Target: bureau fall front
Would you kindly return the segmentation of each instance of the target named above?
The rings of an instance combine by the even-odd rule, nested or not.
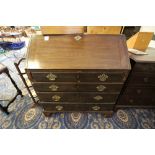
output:
[[[39,99],[39,103],[43,108],[45,114],[56,112],[72,112],[76,111],[89,112],[102,112],[108,114],[112,113],[121,90],[130,70],[130,65],[126,43],[124,35],[98,35],[89,34],[85,35],[62,35],[50,36],[46,41],[43,36],[36,36],[32,38],[29,48],[27,56],[27,64],[26,71],[31,82],[36,92]]]

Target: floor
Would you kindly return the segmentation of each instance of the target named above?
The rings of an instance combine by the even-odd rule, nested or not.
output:
[[[98,113],[56,113],[46,118],[42,112],[42,108],[38,107],[32,108],[33,103],[28,94],[21,80],[18,75],[13,63],[18,60],[26,54],[27,49],[26,47],[21,50],[17,51],[10,51],[4,54],[0,54],[0,62],[4,64],[8,67],[13,78],[17,83],[19,87],[22,91],[25,97],[22,98],[18,97],[16,101],[9,106],[10,115],[7,115],[0,110],[0,128],[5,129],[25,129],[32,128],[37,129],[35,128],[43,129],[47,128],[48,129],[58,128],[65,129],[67,128],[72,129],[95,129],[99,128],[104,129],[114,128],[119,129],[117,128],[125,129],[148,128],[155,128],[155,109],[133,109],[131,108],[118,110],[113,116],[112,118],[105,118],[102,114]],[[3,74],[0,77],[0,100],[8,100],[14,96],[16,92],[8,78]],[[7,101],[0,101],[0,104],[5,105],[7,104]],[[25,64],[23,63],[20,67],[24,69]],[[28,40],[25,41],[28,42]]]

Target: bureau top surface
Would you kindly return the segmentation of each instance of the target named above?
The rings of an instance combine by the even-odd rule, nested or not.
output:
[[[49,36],[49,39],[46,41],[43,36],[36,36],[32,38],[29,47],[27,57],[27,69],[130,69],[130,66],[125,38],[123,35],[96,35],[90,34],[92,35],[67,35]]]

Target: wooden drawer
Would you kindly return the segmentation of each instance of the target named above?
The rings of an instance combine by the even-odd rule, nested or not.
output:
[[[110,94],[102,93],[98,93],[94,92],[90,93],[90,92],[83,93],[63,92],[59,93],[61,92],[54,93],[44,92],[37,92],[37,94],[39,98],[40,101],[53,102],[81,102],[88,103],[86,102],[98,103],[113,102],[117,99],[118,93],[108,93]]]
[[[92,83],[90,84],[79,84],[78,89],[78,91],[83,92],[88,92],[86,91],[90,92],[89,91],[95,92],[99,92],[112,93],[119,93],[122,87],[122,84],[112,84],[108,83],[110,84],[104,83],[105,84],[97,83]]]
[[[35,81],[38,82],[50,82],[48,81],[53,82],[53,81],[56,82],[77,82],[77,80],[78,74],[76,73],[67,73],[63,72],[65,73],[59,72],[32,72],[32,81],[35,82]]]
[[[44,111],[49,112],[61,112],[65,111],[69,112],[78,111],[93,111],[95,112],[107,110],[113,110],[114,106],[114,103],[106,104],[77,104],[79,103],[75,104],[55,104],[47,102],[41,102],[39,103],[43,106],[44,110]]]
[[[123,106],[128,105],[126,106],[131,105],[136,107],[137,106],[145,106],[143,107],[151,106],[155,106],[155,97],[150,95],[151,96],[146,96],[140,95],[142,96],[130,95],[123,95],[119,100],[117,105],[115,106],[120,105],[125,105]]]
[[[76,72],[43,72],[33,72],[31,73],[32,77],[32,81],[35,82],[47,82],[51,81],[56,82],[124,82],[126,79],[126,74],[122,72],[83,72],[78,71]]]
[[[149,97],[153,97],[155,94],[155,87],[128,87],[123,94],[138,97],[144,96]]]
[[[155,73],[155,64],[153,63],[136,63],[133,69],[133,71],[138,72],[146,72],[151,73],[151,71],[154,75]]]
[[[37,82],[33,83],[33,85],[34,89],[38,92],[67,92],[65,91],[69,92],[73,92],[78,91],[78,85],[77,83],[61,82]]]
[[[56,83],[52,82],[35,82],[37,83],[33,83],[33,85],[34,89],[38,92],[76,92],[74,91],[87,92],[91,91],[96,92],[94,91],[103,92],[119,92],[121,90],[122,86],[122,84],[108,84],[92,83],[69,83],[65,82],[67,83],[61,82],[62,83],[54,82]]]
[[[155,75],[151,74],[143,73],[137,73],[133,72],[130,76],[130,78],[128,84],[129,85],[155,85]]]
[[[111,72],[93,72],[95,73],[80,74],[80,82],[106,82],[104,83],[109,82],[124,82],[126,79],[125,73]]]

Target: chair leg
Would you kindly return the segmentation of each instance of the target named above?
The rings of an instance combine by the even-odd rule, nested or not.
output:
[[[8,108],[7,107],[3,107],[1,104],[0,107],[1,111],[7,114],[8,115],[9,115]]]
[[[22,98],[23,96],[23,95],[21,91],[18,87],[15,82],[12,78],[7,68],[6,72],[5,72],[10,79],[12,83],[16,89],[19,96],[20,95]]]
[[[10,100],[7,106],[2,108],[2,105],[1,107],[2,111],[3,111],[7,114],[9,114],[8,109],[8,108],[10,105],[10,104],[14,102],[18,95],[21,95],[19,96],[23,97],[22,91],[19,89],[15,82],[12,78],[10,74],[8,69],[7,68],[5,72],[9,78],[16,89],[17,91],[16,95]]]
[[[24,58],[22,58],[18,63],[14,63],[15,66],[19,74],[19,75],[21,78],[28,92],[31,97],[32,101],[33,99],[34,104],[38,105],[37,102],[34,97],[28,85],[27,84],[27,83],[24,77],[23,76],[23,75],[20,70],[19,66],[22,61],[26,59]]]

